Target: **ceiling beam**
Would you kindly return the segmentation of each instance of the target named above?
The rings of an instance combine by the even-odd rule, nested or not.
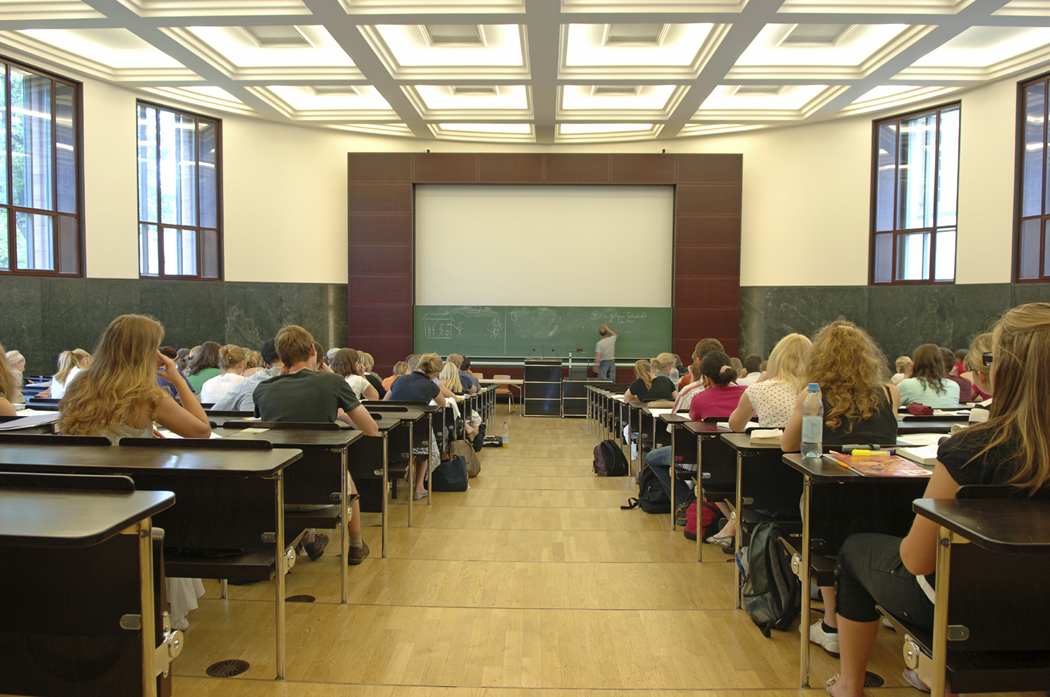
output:
[[[411,101],[391,75],[381,60],[358,29],[354,17],[348,16],[336,0],[303,0],[306,5],[344,51],[348,55],[365,78],[378,92],[418,139],[433,139],[432,133]]]
[[[525,0],[526,13],[525,27],[530,75],[530,85],[536,143],[555,143],[558,93],[558,69],[561,25],[560,0]]]

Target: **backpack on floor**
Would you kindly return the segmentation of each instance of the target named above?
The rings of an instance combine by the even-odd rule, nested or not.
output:
[[[638,498],[628,498],[628,505],[620,507],[625,510],[641,507],[644,512],[655,514],[670,513],[670,500],[656,475],[651,468],[647,467],[642,469],[638,477],[639,491]]]
[[[715,506],[703,500],[700,525],[704,540],[705,539],[717,533],[719,529],[716,524],[719,511]],[[694,541],[697,539],[697,501],[690,503],[686,511],[686,525],[684,529],[684,536],[688,539]]]
[[[593,469],[595,474],[612,477],[627,476],[628,472],[628,463],[621,449],[614,440],[605,440],[595,447],[593,454]]]
[[[761,523],[754,526],[747,552],[746,566],[738,559],[743,573],[742,580],[743,607],[754,623],[761,629],[764,636],[770,637],[770,629],[787,631],[800,613],[800,582],[792,571],[790,553],[780,540],[784,533],[779,525],[774,523]]]

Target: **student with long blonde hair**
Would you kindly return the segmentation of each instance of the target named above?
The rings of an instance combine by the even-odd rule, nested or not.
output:
[[[114,441],[122,437],[151,437],[154,421],[185,438],[208,438],[211,432],[209,421],[187,382],[175,369],[173,361],[158,351],[164,331],[162,326],[151,317],[140,315],[123,315],[113,320],[103,333],[93,353],[93,361],[69,387],[60,405],[59,430],[66,435],[103,435]],[[156,384],[158,375],[175,385],[182,407]]]
[[[452,361],[447,361],[443,366],[438,378],[440,385],[444,387],[454,394],[463,394],[464,392],[462,381],[461,381],[458,367]]]
[[[923,498],[954,499],[959,485],[1007,485],[1028,496],[1050,485],[1050,412],[1045,403],[1050,390],[1050,303],[1030,303],[1007,311],[993,330],[990,372],[995,395],[988,420],[959,431],[939,446],[936,464]],[[848,538],[840,549],[836,574],[841,652],[841,673],[828,680],[827,690],[836,697],[858,697],[862,694],[867,661],[877,636],[879,620],[876,604],[930,632],[933,624],[933,584],[930,579],[935,570],[939,526],[927,518],[917,515],[906,538],[877,534],[857,534]],[[915,686],[918,676],[906,674],[905,678]]]
[[[39,395],[43,398],[60,399],[64,396],[69,385],[80,372],[90,364],[92,355],[78,348],[71,351],[64,351],[59,355],[57,363],[57,372],[52,378],[50,387]]]
[[[812,344],[809,338],[793,332],[782,338],[772,350],[766,372],[770,377],[763,381],[754,383],[746,388],[728,422],[733,431],[742,431],[753,415],[757,415],[759,424],[762,428],[783,428],[789,420],[798,396],[806,388],[806,360]]]
[[[200,394],[200,403],[215,404],[224,395],[245,379],[243,375],[248,355],[248,350],[239,346],[228,344],[219,349],[219,362],[220,374],[204,382],[201,387]]]
[[[8,362],[7,357],[2,345],[0,345],[0,416],[15,416],[16,412],[12,403],[12,400],[16,399],[19,389],[16,383],[14,374]]]
[[[624,402],[631,402],[636,401],[647,402],[662,400],[673,401],[677,396],[677,389],[666,373],[674,364],[673,354],[663,353],[650,361],[642,360],[636,362],[635,367],[636,378],[624,395]]]

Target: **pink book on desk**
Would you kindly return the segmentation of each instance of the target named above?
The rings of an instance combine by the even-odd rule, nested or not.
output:
[[[857,456],[836,452],[830,453],[839,465],[851,469],[864,476],[929,477],[930,471],[908,460],[892,455],[877,455]]]

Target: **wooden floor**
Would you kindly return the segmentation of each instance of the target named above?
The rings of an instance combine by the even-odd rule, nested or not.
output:
[[[230,600],[220,600],[217,582],[209,582],[200,608],[191,614],[183,653],[174,666],[174,694],[204,697],[396,697],[489,695],[495,697],[697,695],[785,695],[798,693],[798,629],[764,638],[743,611],[733,610],[733,569],[728,557],[712,546],[705,550],[705,563],[695,563],[695,544],[670,531],[670,517],[619,508],[637,489],[631,478],[599,479],[590,472],[591,452],[598,438],[587,431],[586,420],[526,419],[500,412],[499,419],[508,418],[512,435],[511,448],[483,450],[483,471],[466,493],[440,493],[418,515],[414,529],[406,528],[406,506],[394,506],[388,559],[380,558],[379,514],[364,514],[364,534],[373,554],[351,572],[349,605],[339,605],[339,558],[327,555],[312,564],[302,556],[287,578],[288,595],[312,594],[318,602],[287,604],[287,676],[284,682],[274,681],[272,585],[230,587]],[[871,694],[918,696],[901,678],[900,637],[882,630],[871,667],[887,684]],[[248,661],[252,668],[237,678],[209,678],[205,671],[211,663],[234,658]],[[812,653],[812,685],[821,686],[837,669],[837,662],[817,647]]]

